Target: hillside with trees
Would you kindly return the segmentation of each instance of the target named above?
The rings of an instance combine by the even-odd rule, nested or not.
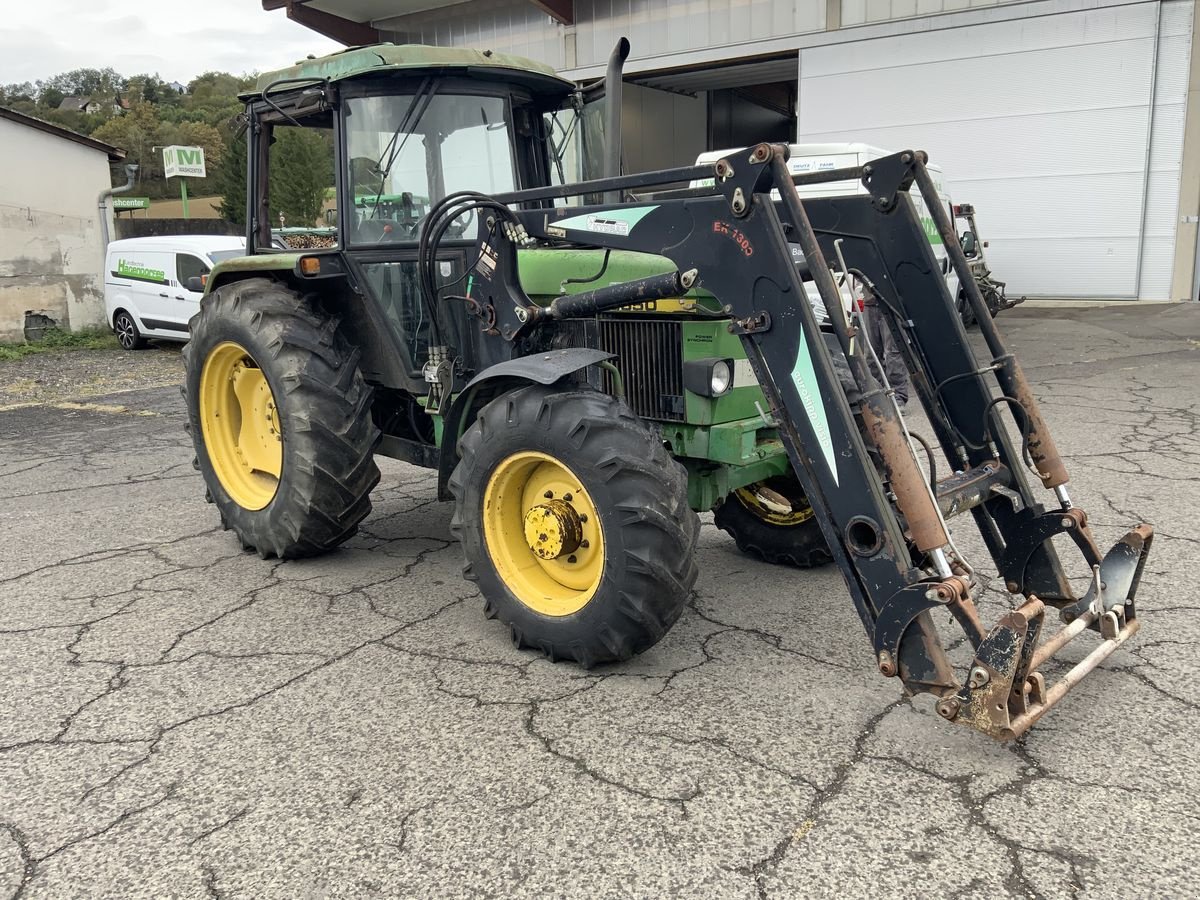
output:
[[[241,226],[245,218],[245,139],[238,137],[237,118],[244,108],[237,95],[253,87],[256,76],[207,71],[185,85],[164,82],[159,76],[147,74],[125,76],[110,69],[78,69],[35,82],[0,85],[0,105],[92,137],[126,151],[126,162],[139,165],[134,195],[156,198],[178,197],[178,182],[164,179],[161,147],[175,144],[204,147],[208,178],[188,180],[188,192],[193,196],[220,196],[222,216]],[[289,224],[316,223],[326,190],[334,182],[327,136],[290,128],[281,130],[272,154],[275,165],[271,181],[273,218],[283,214]],[[113,184],[123,184],[126,179],[121,165],[114,166]]]

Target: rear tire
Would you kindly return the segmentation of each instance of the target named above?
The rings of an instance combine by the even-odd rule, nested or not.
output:
[[[338,319],[318,311],[313,295],[303,296],[272,280],[257,278],[224,284],[203,298],[199,314],[190,321],[191,340],[184,348],[188,426],[196,451],[196,462],[225,528],[235,531],[243,547],[266,557],[295,558],[323,554],[352,536],[371,509],[369,494],[381,476],[372,456],[380,435],[371,418],[372,392],[358,369],[359,352],[338,333]]]
[[[127,351],[134,351],[144,349],[147,345],[147,341],[141,334],[132,315],[124,310],[118,310],[114,317],[113,324],[113,329],[122,348]]]
[[[486,406],[460,441],[461,457],[449,483],[456,499],[452,530],[461,538],[466,562],[464,577],[478,583],[485,600],[485,613],[508,624],[515,646],[535,648],[552,660],[572,659],[586,667],[629,658],[658,642],[681,614],[698,573],[694,555],[700,522],[687,503],[687,474],[624,403],[596,391],[534,385],[505,394]],[[547,532],[556,544],[546,547]]]
[[[728,496],[715,511],[714,523],[733,537],[740,551],[768,562],[802,568],[813,568],[832,562],[832,557],[815,516],[794,476],[775,477],[735,491]],[[769,508],[763,499],[775,506],[780,498],[790,504],[791,512]],[[770,495],[758,496],[764,488]]]
[[[973,308],[968,300],[964,289],[960,287],[956,301],[956,308],[964,327],[969,328],[977,323],[974,313]]]

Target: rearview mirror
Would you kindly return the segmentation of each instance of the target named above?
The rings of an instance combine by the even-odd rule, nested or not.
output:
[[[187,279],[186,284],[187,291],[201,293],[204,291],[205,283],[205,278],[202,276],[192,276]]]
[[[976,251],[976,238],[972,231],[967,231],[962,234],[960,241],[964,255],[969,257],[975,255]]]

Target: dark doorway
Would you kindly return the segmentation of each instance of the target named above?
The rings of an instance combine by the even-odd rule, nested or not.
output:
[[[794,141],[796,132],[796,81],[751,85],[713,90],[708,93],[708,151],[749,145],[764,141],[789,143]]]

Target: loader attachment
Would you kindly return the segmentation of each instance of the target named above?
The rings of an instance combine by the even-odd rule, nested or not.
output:
[[[973,280],[947,210],[939,202],[922,153],[907,151],[856,168],[790,175],[786,146],[762,144],[730,154],[714,164],[499,195],[449,198],[430,212],[428,229],[474,204],[484,217],[464,302],[486,330],[521,350],[537,330],[565,316],[585,316],[700,285],[719,300],[760,385],[793,469],[810,503],[870,640],[874,664],[883,676],[899,678],[908,693],[932,692],[939,715],[1005,740],[1020,735],[1137,630],[1135,596],[1154,531],[1140,524],[1103,555],[1094,541],[1085,512],[1073,505],[1067,489],[1069,475],[1019,364],[1005,345]],[[533,245],[634,250],[669,258],[678,270],[664,277],[612,285],[545,307],[530,301],[517,278],[516,247]],[[901,352],[933,432],[924,472],[913,435],[876,363],[858,310],[844,311],[837,276],[873,293]],[[946,522],[969,513],[1011,602],[993,627],[984,626],[976,602],[984,562],[964,555]],[[919,189],[979,322],[988,355],[977,359],[908,192]],[[945,610],[974,648],[974,659],[962,672],[952,666],[932,614]],[[861,178],[869,194],[799,200],[796,184]],[[1055,680],[1057,652],[1085,633],[1100,638],[1096,647]],[[553,199],[616,191],[624,203],[556,208]],[[1079,560],[1069,571],[1050,542],[1059,535],[1071,538]],[[830,315],[828,324],[816,319],[803,279],[811,276]],[[630,193],[700,178],[713,178],[712,187]],[[1067,624],[1049,637],[1048,614],[1055,610]],[[1077,597],[1068,574],[1091,586]],[[794,263],[794,248],[804,257],[803,270]],[[436,240],[421,264],[436,258]]]

